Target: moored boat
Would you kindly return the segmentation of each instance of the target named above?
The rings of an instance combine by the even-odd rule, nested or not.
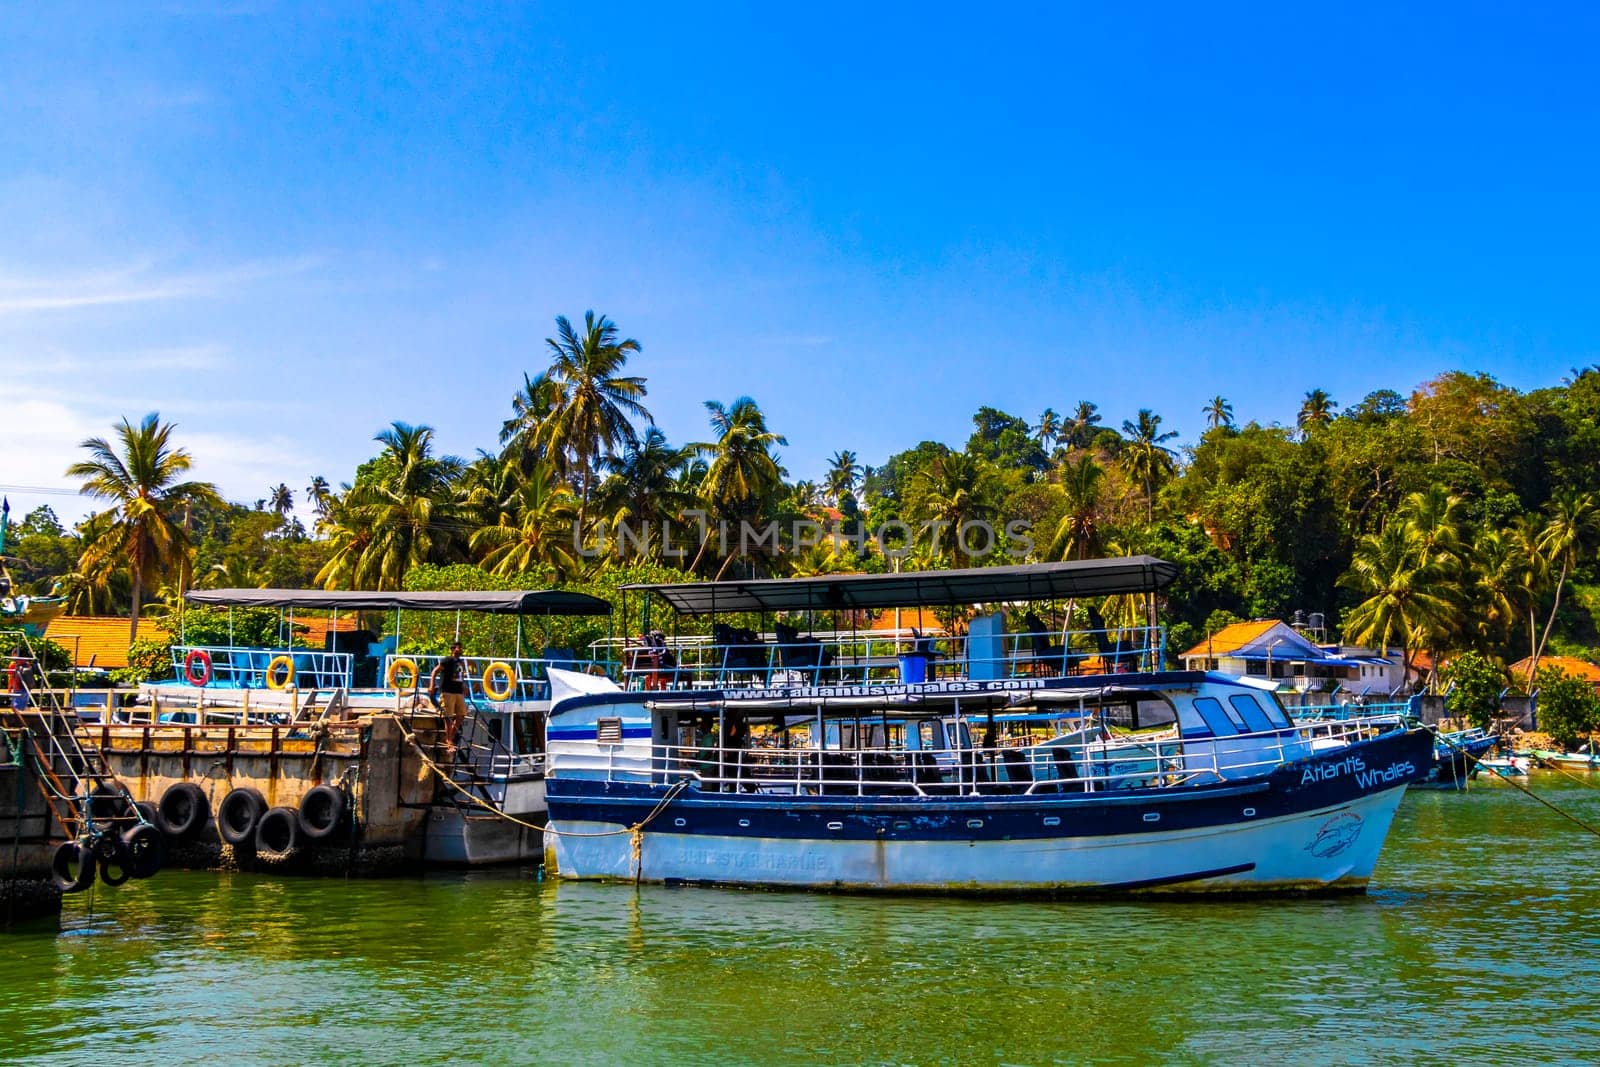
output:
[[[562,877],[840,889],[1010,893],[1333,891],[1365,888],[1406,785],[1427,772],[1432,736],[1388,714],[1297,726],[1265,685],[1211,673],[1162,670],[1159,627],[1008,634],[1004,610],[978,614],[963,638],[944,638],[932,649],[905,642],[906,655],[933,655],[937,666],[901,665],[899,677],[875,677],[859,642],[836,638],[807,654],[813,674],[786,669],[782,647],[750,656],[754,641],[742,636],[740,666],[710,680],[672,678],[670,688],[627,687],[554,671],[547,784],[553,863]],[[1171,581],[1177,568],[1148,556],[1125,559],[922,573],[654,586],[646,591],[689,613],[711,604],[746,612],[968,607],[1150,594]],[[1002,744],[996,724],[1003,719],[1050,725],[1045,736]]]
[[[1600,755],[1589,751],[1590,746],[1586,745],[1576,752],[1567,752],[1555,750],[1533,750],[1530,754],[1532,758],[1543,764],[1553,767],[1571,770],[1600,770]]]
[[[1512,755],[1501,757],[1486,757],[1478,760],[1475,769],[1487,772],[1492,776],[1507,777],[1526,777],[1530,772],[1532,762],[1529,758]]]

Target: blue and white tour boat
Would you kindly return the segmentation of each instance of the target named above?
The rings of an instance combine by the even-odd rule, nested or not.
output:
[[[1368,884],[1404,789],[1432,765],[1432,736],[1391,714],[1296,725],[1266,684],[1213,673],[1165,670],[1162,630],[1152,624],[1156,592],[1176,577],[1176,566],[1147,556],[1118,559],[917,573],[714,582],[636,588],[687,615],[730,613],[751,630],[719,623],[713,641],[651,633],[623,652],[623,683],[553,669],[546,780],[548,865],[565,878],[842,889],[998,893],[1360,891]],[[937,609],[968,620],[961,635],[841,629],[841,620],[870,621],[893,609]],[[1070,629],[1074,606],[1097,601],[1089,630]],[[801,635],[798,623],[830,617],[832,629]],[[1065,603],[1058,628],[1039,617]]]

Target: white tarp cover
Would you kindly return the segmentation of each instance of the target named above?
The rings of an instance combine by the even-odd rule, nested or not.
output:
[[[563,701],[579,695],[620,692],[622,688],[608,677],[560,669],[552,667],[547,670],[551,687],[551,711],[555,711]]]

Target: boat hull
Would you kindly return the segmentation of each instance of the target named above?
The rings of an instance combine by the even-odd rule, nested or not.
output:
[[[542,862],[544,849],[542,828],[546,820],[543,779],[511,783],[505,809],[516,821],[490,811],[457,805],[438,805],[429,810],[422,837],[422,860],[428,864],[442,866],[486,866]]]
[[[665,792],[631,797],[612,783],[550,781],[551,851],[561,877],[857,890],[1056,894],[1300,892],[1362,890],[1370,877],[1406,784],[1427,769],[1431,742],[1421,730],[1368,741],[1335,754],[1293,763],[1256,782],[1177,791],[951,799],[762,797],[758,794],[686,794],[669,802],[635,838],[628,828],[646,817]]]

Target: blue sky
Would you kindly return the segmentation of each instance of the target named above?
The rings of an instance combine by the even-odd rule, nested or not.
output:
[[[1192,442],[1209,396],[1227,395],[1241,419],[1291,422],[1304,391],[1320,386],[1348,405],[1375,388],[1406,390],[1447,368],[1479,370],[1528,389],[1596,360],[1596,15],[1584,8],[1363,7],[1299,14],[1275,7],[732,6],[683,12],[659,5],[382,6],[176,3],[4,6],[0,13],[0,394],[8,419],[0,482],[18,510],[43,502],[81,514],[77,499],[11,487],[72,488],[62,475],[81,438],[158,409],[230,497],[253,501],[278,481],[347,480],[391,419],[432,424],[449,452],[489,447],[524,371],[541,368],[554,316],[597,308],[642,342],[651,410],[674,441],[704,437],[703,400],[755,396],[790,442],[783,459],[795,476],[819,477],[831,452],[850,447],[870,464],[926,438],[963,442],[979,403],[1028,416],[1092,399],[1113,425],[1149,406]]]

